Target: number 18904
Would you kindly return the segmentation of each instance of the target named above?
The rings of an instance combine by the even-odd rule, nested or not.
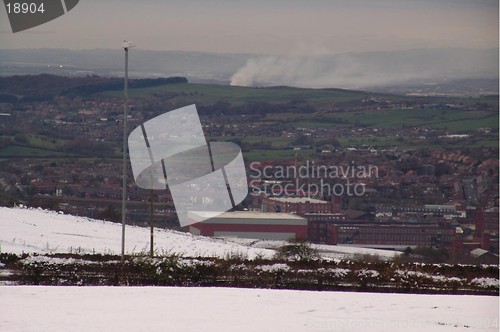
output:
[[[44,5],[42,2],[39,6],[35,3],[7,3],[6,6],[8,14],[14,13],[15,14],[27,14],[44,13]]]

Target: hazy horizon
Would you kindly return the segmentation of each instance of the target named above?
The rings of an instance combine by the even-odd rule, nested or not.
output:
[[[252,1],[232,0],[194,0],[190,1],[172,0],[167,3],[156,0],[147,0],[139,2],[128,0],[82,0],[72,11],[53,21],[26,31],[13,34],[9,26],[5,10],[0,10],[0,49],[45,48],[90,49],[120,49],[122,39],[134,40],[139,48],[150,50],[193,51],[217,53],[242,53],[276,55],[327,55],[351,52],[389,51],[428,48],[498,48],[498,1],[490,0],[400,0],[396,1],[384,0],[317,0],[305,2],[297,0]]]
[[[122,39],[133,40],[137,46],[131,58],[131,70],[147,74],[184,75],[211,80],[224,80],[234,85],[254,86],[287,85],[306,87],[335,87],[360,88],[403,83],[414,80],[436,80],[462,78],[498,78],[498,0],[312,0],[307,2],[299,0],[248,1],[238,0],[173,0],[166,2],[155,0],[136,1],[126,0],[82,0],[74,9],[61,17],[35,28],[14,34],[10,30],[5,10],[0,10],[0,51],[21,49],[16,59],[8,55],[0,57],[0,65],[9,66],[13,61],[40,62],[38,58],[27,56],[35,49],[66,49],[80,51],[101,49],[120,51]],[[45,59],[46,63],[75,64],[83,71],[96,72],[103,68],[114,73],[121,71],[122,64],[117,55],[106,54],[103,59],[95,58],[90,62],[73,53],[61,52]],[[156,51],[196,52],[225,55],[221,57],[185,55],[171,61],[162,54],[146,54],[147,50]]]

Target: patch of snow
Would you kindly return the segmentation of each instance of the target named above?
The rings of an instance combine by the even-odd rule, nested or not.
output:
[[[180,258],[177,265],[180,267],[187,267],[206,266],[212,266],[216,264],[212,261],[206,261],[195,259],[184,258]]]
[[[472,279],[470,283],[473,284],[474,284],[480,287],[487,288],[499,288],[500,283],[499,279],[492,278],[488,277],[484,277],[482,278],[476,278]]]
[[[424,273],[419,271],[403,270],[396,270],[394,274],[404,279],[412,278],[421,279],[426,279],[434,281],[432,282],[445,283],[462,283],[466,282],[466,279],[462,278],[454,277],[448,277],[441,275],[433,275],[428,273]]]
[[[371,270],[363,269],[364,270],[360,270],[356,271],[358,277],[365,278],[377,278],[380,274],[379,272],[375,270]]]
[[[290,270],[290,268],[287,264],[281,263],[275,263],[277,264],[267,265],[262,265],[256,266],[256,269],[266,272],[274,273],[277,272],[286,272]]]
[[[337,278],[341,278],[345,277],[351,272],[349,269],[337,268],[329,268],[327,269],[323,268],[319,268],[317,271],[323,274],[327,275],[331,275]]]
[[[37,264],[58,265],[86,265],[99,264],[96,262],[80,259],[68,258],[62,258],[42,256],[30,256],[20,261],[22,264],[27,265]]]

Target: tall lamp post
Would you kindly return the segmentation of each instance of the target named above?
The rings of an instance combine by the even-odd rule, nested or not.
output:
[[[136,46],[132,41],[124,41],[122,45],[125,52],[125,66],[124,89],[124,105],[123,132],[123,151],[122,192],[122,224],[121,259],[122,264],[125,258],[125,234],[126,212],[126,195],[127,173],[127,124],[128,102],[128,49]]]

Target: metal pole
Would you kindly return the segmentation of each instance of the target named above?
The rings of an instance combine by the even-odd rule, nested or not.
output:
[[[150,191],[150,228],[151,226],[150,233],[150,253],[151,257],[154,257],[154,193],[152,188]]]
[[[124,112],[123,127],[123,164],[122,191],[122,232],[121,255],[121,262],[123,263],[125,259],[125,233],[126,211],[126,195],[127,173],[127,123],[128,101],[128,49],[129,48],[125,47],[125,67],[124,90],[124,107],[123,114]]]

